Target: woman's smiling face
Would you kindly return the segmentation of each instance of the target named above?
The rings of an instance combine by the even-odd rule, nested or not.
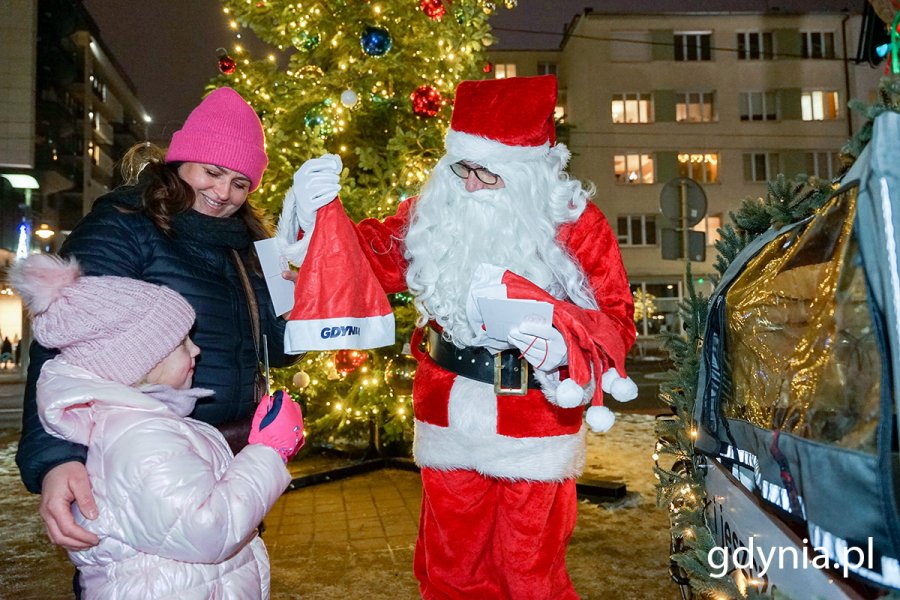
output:
[[[195,196],[193,207],[197,212],[214,217],[230,217],[246,202],[251,186],[251,182],[249,178],[238,172],[227,168],[205,163],[185,162],[178,167],[178,175],[193,189]]]

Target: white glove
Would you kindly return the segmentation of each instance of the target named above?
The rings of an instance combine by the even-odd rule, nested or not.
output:
[[[524,357],[535,369],[545,372],[550,372],[567,363],[567,346],[561,333],[543,318],[535,317],[528,317],[516,327],[510,330],[508,342],[522,351]]]
[[[602,375],[601,382],[601,387],[603,391],[610,394],[616,400],[620,402],[627,402],[635,399],[638,394],[638,389],[633,380],[629,377],[620,377],[614,368],[611,368]]]
[[[320,157],[308,160],[298,169],[293,178],[293,184],[285,199],[285,205],[290,204],[293,208],[293,214],[298,226],[306,232],[310,231],[315,222],[315,216],[318,209],[330,203],[338,194],[341,188],[340,181],[340,174],[342,170],[342,163],[339,155],[325,154]],[[287,216],[283,210],[282,219]]]

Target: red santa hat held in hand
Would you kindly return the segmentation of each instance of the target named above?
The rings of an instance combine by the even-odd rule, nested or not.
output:
[[[395,342],[395,326],[393,313],[385,293],[358,244],[353,226],[339,200],[336,199],[317,211],[314,227],[307,240],[298,245],[306,246],[305,256],[299,269],[295,291],[295,302],[285,330],[285,351],[289,353],[344,349],[365,349],[389,345]]]

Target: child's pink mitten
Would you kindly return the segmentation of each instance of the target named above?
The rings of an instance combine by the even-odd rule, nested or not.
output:
[[[303,418],[300,406],[283,390],[277,390],[273,397],[263,396],[254,415],[248,440],[250,444],[264,444],[276,450],[282,457],[285,463],[298,452],[305,442]]]

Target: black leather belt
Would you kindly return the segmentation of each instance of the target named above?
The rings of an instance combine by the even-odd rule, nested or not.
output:
[[[491,354],[486,348],[474,347],[458,348],[453,344],[442,339],[441,333],[429,328],[429,354],[436,364],[446,370],[467,378],[486,383],[493,384],[496,395],[526,395],[529,389],[539,389],[539,385],[532,373],[527,362],[519,357],[521,352],[517,349],[505,350],[497,354]]]

